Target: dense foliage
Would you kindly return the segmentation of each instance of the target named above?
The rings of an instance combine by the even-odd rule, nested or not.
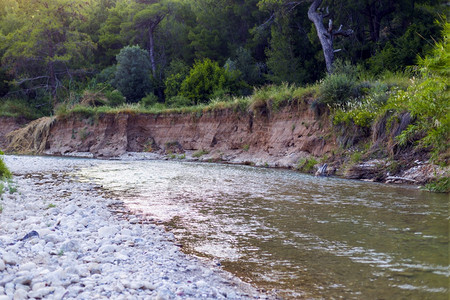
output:
[[[324,81],[333,89],[333,84],[346,86],[339,98],[354,92],[350,77],[337,75],[333,78],[326,77],[325,61],[316,29],[308,18],[308,10],[313,2],[320,3],[320,12],[328,16],[322,21],[326,27],[332,19],[330,32],[338,32],[339,25],[353,30],[350,37],[337,36],[332,40],[336,58],[350,62],[372,76],[382,75],[386,71],[398,72],[415,63],[418,55],[424,57],[430,50],[434,40],[440,40],[440,27],[434,22],[447,7],[438,0],[388,0],[316,1],[252,0],[239,1],[223,0],[102,0],[84,1],[52,0],[46,1],[0,0],[0,106],[18,99],[32,108],[37,115],[48,114],[61,103],[82,101],[84,90],[95,90],[98,83],[110,84],[124,95],[128,104],[145,98],[147,104],[157,102],[175,106],[208,102],[212,98],[222,95],[249,95],[255,86],[284,83],[309,84],[325,77]],[[214,70],[211,77],[204,71],[207,63]],[[335,101],[325,95],[325,101]]]

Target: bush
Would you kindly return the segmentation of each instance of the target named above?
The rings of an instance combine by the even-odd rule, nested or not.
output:
[[[158,102],[158,97],[152,93],[151,94],[147,94],[144,98],[143,97],[139,103],[143,106],[145,107],[149,107],[152,106]]]
[[[43,116],[42,112],[34,107],[27,101],[23,99],[0,99],[0,116],[15,117],[23,117],[30,120],[36,119]]]
[[[166,104],[171,107],[177,108],[182,107],[191,106],[193,105],[193,101],[185,97],[181,96],[174,96],[166,100]]]
[[[116,90],[111,90],[113,91],[107,91],[105,94],[108,101],[108,105],[112,106],[114,107],[119,106],[125,103],[125,98],[120,91]]]
[[[337,60],[334,65],[334,71],[332,74],[328,74],[322,81],[319,89],[320,93],[320,102],[327,104],[334,107],[344,104],[349,101],[358,96],[358,85],[356,84],[357,78],[357,68],[349,63]]]
[[[296,168],[299,171],[306,173],[312,173],[310,172],[314,171],[314,166],[319,163],[318,162],[315,158],[311,157],[312,158],[303,158],[298,161]]]
[[[114,84],[113,84],[126,98],[126,102],[137,102],[143,98],[148,93],[152,92],[152,88],[150,78],[150,63],[147,52],[138,46],[127,46],[120,51],[116,58],[117,60],[117,68],[115,73]]]
[[[101,83],[113,84],[115,76],[117,69],[117,65],[112,65],[114,66],[110,66],[102,70],[95,78],[96,82]]]
[[[333,73],[335,74],[328,75],[323,81],[320,86],[320,100],[321,102],[335,107],[344,104],[349,101],[354,97],[355,93],[354,93],[356,86],[354,79],[345,74]]]
[[[12,177],[12,175],[11,173],[4,162],[2,157],[0,156],[0,179],[7,179]],[[0,155],[3,155],[4,154],[0,149]]]
[[[450,27],[449,23],[445,23],[444,28],[444,39],[441,43],[437,43],[431,55],[419,60],[419,65],[420,73],[423,77],[423,81],[415,80],[411,86],[405,91],[400,90],[389,98],[386,109],[400,111],[404,110],[409,111],[415,120],[411,125],[398,136],[398,140],[401,146],[412,141],[417,136],[416,133],[421,132],[425,134],[418,142],[419,147],[432,147],[432,158],[436,159],[439,153],[447,151],[449,147],[450,117],[450,96],[448,90],[448,82],[450,59]]]
[[[209,59],[195,63],[189,74],[181,85],[180,95],[184,96],[194,102],[195,104],[206,103],[211,99],[215,91],[221,90],[225,93],[232,93],[238,91],[241,84],[239,81],[240,72],[236,71],[232,71],[220,67],[217,62],[214,62]]]
[[[165,88],[164,92],[167,99],[177,96],[180,91],[182,83],[189,74],[189,68],[183,61],[177,60],[173,60],[170,64],[166,73],[166,78],[164,82]]]

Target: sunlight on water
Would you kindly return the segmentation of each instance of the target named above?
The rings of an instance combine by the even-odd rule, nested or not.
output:
[[[158,161],[115,162],[110,161],[82,170],[77,174],[83,179],[103,185],[106,189],[120,194],[129,209],[149,214],[165,222],[188,252],[219,260],[224,267],[245,279],[268,289],[277,289],[283,297],[335,297],[373,299],[448,299],[449,267],[448,230],[448,195],[431,194],[408,187],[400,187],[331,178],[317,178],[290,171],[224,165]]]

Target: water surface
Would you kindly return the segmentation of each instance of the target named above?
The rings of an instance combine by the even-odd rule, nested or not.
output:
[[[79,173],[82,178],[102,185],[108,190],[119,193],[129,209],[151,215],[165,222],[188,252],[217,260],[228,270],[248,281],[267,289],[275,289],[284,298],[346,298],[369,299],[449,299],[449,218],[448,195],[426,193],[411,187],[401,187],[332,178],[317,178],[290,171],[226,165],[162,161],[146,161],[124,162],[111,161],[82,169]]]

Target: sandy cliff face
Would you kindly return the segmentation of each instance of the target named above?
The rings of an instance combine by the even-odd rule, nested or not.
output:
[[[57,120],[51,127],[45,153],[49,154],[62,155],[72,152],[90,152],[96,157],[113,157],[129,152],[155,151],[166,152],[179,152],[205,150],[217,159],[232,161],[246,161],[254,163],[269,163],[280,166],[291,166],[301,157],[310,155],[321,156],[335,148],[335,142],[329,133],[330,127],[326,117],[317,118],[305,104],[305,108],[297,107],[290,107],[276,113],[270,114],[258,112],[235,112],[231,110],[222,110],[200,114],[164,114],[158,115],[132,114],[105,115],[97,117],[83,118],[77,117],[65,120]]]
[[[366,143],[370,141],[370,132],[361,134],[356,126],[332,130],[330,119],[326,112],[316,115],[308,102],[287,106],[276,112],[272,112],[263,107],[246,112],[225,109],[200,113],[168,114],[139,114],[127,113],[92,116],[76,115],[66,119],[44,118],[32,122],[23,128],[9,132],[21,126],[20,122],[10,119],[0,118],[0,147],[6,147],[7,152],[61,155],[88,153],[93,157],[108,158],[120,156],[128,152],[151,152],[175,158],[185,157],[194,159],[193,154],[202,149],[201,161],[217,161],[275,167],[296,167],[300,159],[312,156],[319,158],[327,157],[328,174],[336,174],[349,178],[389,182],[424,183],[434,179],[448,176],[448,167],[443,168],[429,163],[427,156],[415,152],[413,148],[397,154],[372,156],[378,151],[387,147],[385,139],[379,137],[373,141],[374,149],[370,149],[361,161],[352,162],[350,158],[355,149],[343,150],[349,139],[353,139],[352,145],[359,140]],[[163,157],[157,155],[151,157]]]

